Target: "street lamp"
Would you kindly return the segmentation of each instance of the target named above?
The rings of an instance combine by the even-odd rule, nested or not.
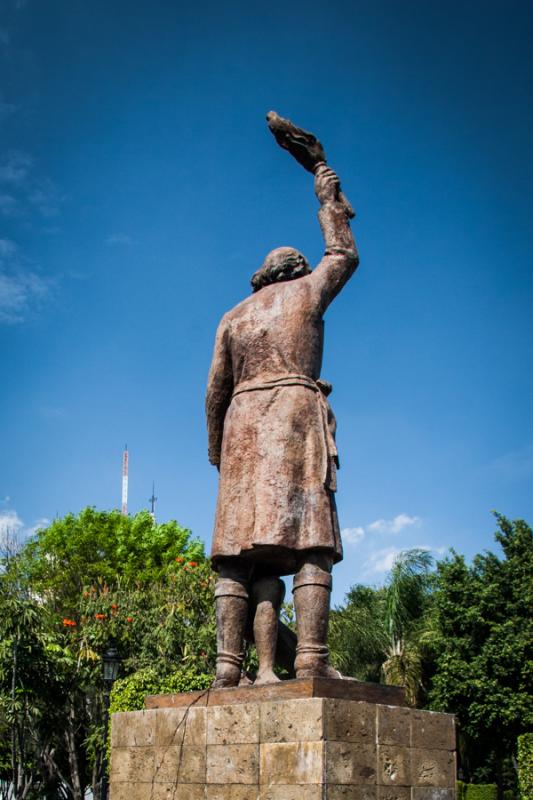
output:
[[[120,666],[120,659],[118,650],[114,643],[110,642],[106,650],[102,656],[103,678],[104,684],[104,729],[105,733],[104,748],[102,766],[101,800],[108,800],[108,782],[107,743],[109,720],[110,694],[114,683],[117,679]]]

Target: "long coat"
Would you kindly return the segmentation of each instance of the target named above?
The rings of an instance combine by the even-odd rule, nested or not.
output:
[[[206,398],[210,461],[220,467],[220,482],[211,555],[215,569],[221,557],[236,556],[257,558],[264,569],[280,575],[294,572],[301,551],[318,548],[329,551],[336,562],[343,557],[333,492],[335,448],[328,405],[316,382],[320,376],[323,347],[323,312],[353,273],[358,261],[349,225],[341,205],[334,203],[323,206],[318,215],[326,240],[326,254],[311,275],[266,286],[226,313],[218,327]]]

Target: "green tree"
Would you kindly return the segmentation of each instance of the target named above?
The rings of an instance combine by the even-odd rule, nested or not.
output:
[[[333,661],[343,673],[364,680],[381,680],[387,684],[405,686],[408,702],[415,704],[423,689],[427,631],[430,618],[432,578],[432,559],[428,551],[413,549],[400,554],[394,563],[386,585],[378,590],[360,585],[353,587],[347,595],[345,606],[332,612],[331,618],[330,645]]]
[[[101,655],[111,641],[117,645],[122,658],[122,674],[126,676],[150,667],[163,684],[171,674],[176,685],[186,685],[191,675],[195,685],[207,683],[215,659],[215,636],[213,578],[201,544],[175,522],[157,525],[146,511],[132,517],[86,509],[78,515],[68,515],[42,530],[17,554],[4,559],[0,571],[0,726],[10,744],[0,749],[0,785],[15,798],[63,797],[67,800],[82,800],[88,785],[98,799],[102,774],[105,735]]]
[[[516,740],[519,734],[531,729],[533,722],[532,682],[533,670],[533,531],[521,520],[512,522],[497,514],[498,529],[495,536],[503,551],[503,558],[489,552],[476,556],[470,566],[457,554],[438,564],[438,579],[434,595],[435,611],[433,642],[435,653],[435,668],[430,695],[431,708],[456,713],[459,724],[459,747],[462,772],[466,780],[476,782],[496,782],[502,788],[514,788]]]

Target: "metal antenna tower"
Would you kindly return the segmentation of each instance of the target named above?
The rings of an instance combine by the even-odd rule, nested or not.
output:
[[[127,506],[128,498],[128,465],[129,457],[128,453],[127,444],[126,445],[123,453],[122,472],[122,506],[121,511],[122,515],[127,516],[128,514]]]
[[[155,483],[153,482],[152,492],[152,496],[148,499],[151,504],[151,509],[150,513],[152,517],[152,518],[155,522],[155,504],[158,498],[155,495]]]

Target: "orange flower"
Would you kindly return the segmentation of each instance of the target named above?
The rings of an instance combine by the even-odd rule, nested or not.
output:
[[[127,618],[127,622],[129,623],[133,622],[133,618],[132,616],[128,616]]]
[[[101,613],[96,613],[95,616],[96,619],[100,620],[104,620],[106,617],[106,615]]]
[[[66,618],[64,618],[63,621],[63,625],[67,627],[73,627],[77,626],[77,625],[76,621]]]
[[[189,566],[193,567],[197,567],[199,562],[191,561],[189,563]]]
[[[175,561],[179,563],[183,563],[184,562],[184,558],[180,556],[179,556],[175,558]]]
[[[116,610],[117,608],[118,610],[118,605],[114,603],[112,603],[111,606],[111,608]]]

